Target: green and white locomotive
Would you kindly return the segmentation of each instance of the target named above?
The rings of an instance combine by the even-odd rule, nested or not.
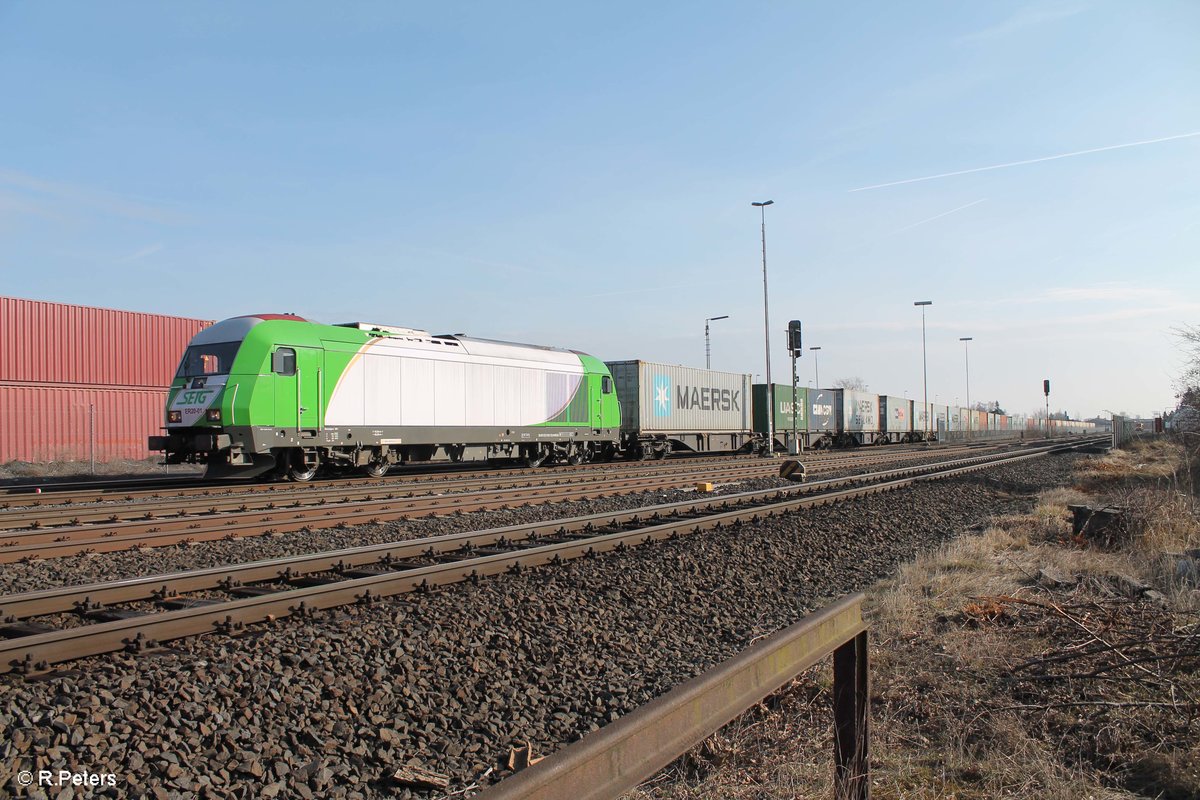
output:
[[[433,335],[416,329],[361,323],[323,325],[290,315],[260,314],[224,320],[198,333],[189,344],[168,394],[166,435],[150,437],[150,450],[165,451],[168,463],[207,463],[210,476],[253,476],[271,472],[300,482],[312,479],[321,467],[356,469],[377,477],[394,464],[446,459],[518,458],[533,466],[549,459],[577,463],[614,457],[619,443],[620,413],[612,377],[604,362],[577,351],[451,335]]]

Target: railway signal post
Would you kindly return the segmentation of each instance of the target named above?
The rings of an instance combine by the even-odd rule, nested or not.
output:
[[[791,356],[792,374],[792,435],[789,453],[795,455],[803,450],[803,445],[798,438],[798,425],[796,416],[798,389],[797,358],[802,355],[802,328],[800,320],[791,320],[788,326],[788,347]]]
[[[1051,424],[1050,419],[1049,404],[1048,400],[1050,392],[1050,383],[1049,379],[1044,379],[1043,383],[1043,387],[1045,399],[1045,416],[1046,438],[1050,438],[1051,434]]]

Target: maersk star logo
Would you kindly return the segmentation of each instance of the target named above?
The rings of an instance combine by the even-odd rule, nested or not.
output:
[[[667,416],[671,415],[671,382],[669,376],[662,375],[658,375],[654,377],[653,385],[654,395],[654,416]]]

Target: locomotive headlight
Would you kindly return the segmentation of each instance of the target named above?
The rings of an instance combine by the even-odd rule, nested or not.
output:
[[[209,422],[221,422],[221,411],[218,409],[209,409],[206,413],[206,417]]]
[[[172,410],[168,412],[168,423],[180,423],[182,420],[182,415],[181,411],[177,410]]]

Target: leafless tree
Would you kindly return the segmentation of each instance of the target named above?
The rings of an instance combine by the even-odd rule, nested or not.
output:
[[[855,376],[850,377],[840,378],[833,382],[834,388],[839,388],[860,391],[865,391],[869,388],[866,382],[861,377]]]

